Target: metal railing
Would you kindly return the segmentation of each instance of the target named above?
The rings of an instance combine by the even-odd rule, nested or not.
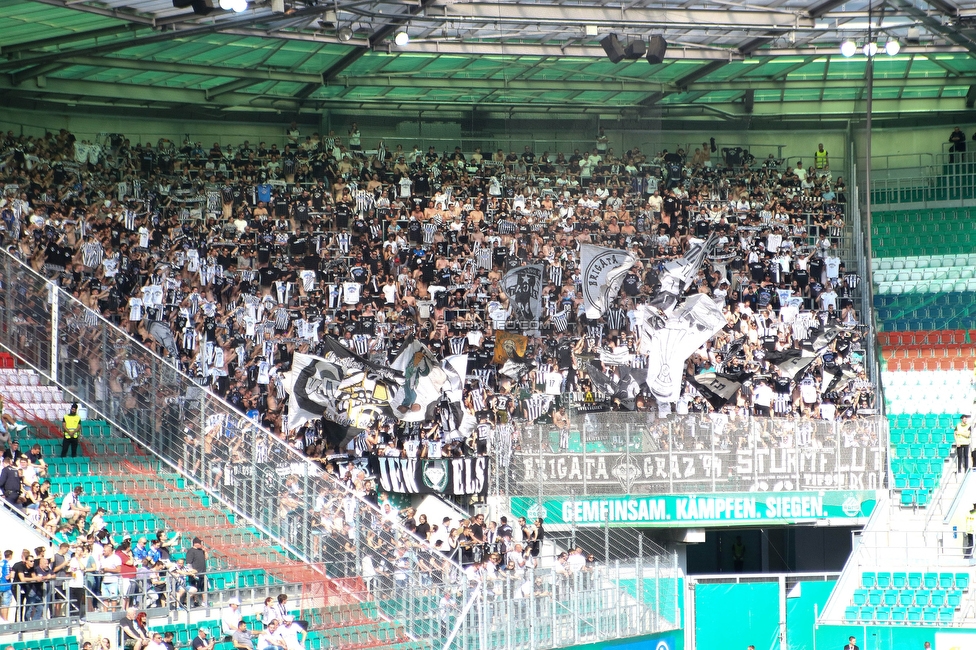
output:
[[[613,412],[575,415],[566,437],[553,425],[526,425],[514,450],[498,444],[493,450],[496,473],[488,489],[494,494],[538,496],[555,495],[650,495],[703,492],[736,492],[817,489],[883,490],[887,464],[887,420],[881,416],[866,416],[840,421],[767,417],[730,418],[720,414],[658,417],[650,413]]]
[[[293,448],[209,392],[152,351],[137,342],[6,252],[0,254],[3,287],[0,347],[53,381],[89,408],[89,418],[102,417],[163,464],[177,471],[285,548],[288,557],[297,558],[318,571],[323,585],[331,580],[339,597],[353,600],[364,597],[357,585],[372,574],[394,575],[409,569],[424,588],[399,592],[399,612],[411,616],[454,592],[465,614],[448,625],[446,636],[440,626],[416,627],[412,635],[444,647],[481,648],[463,626],[476,625],[485,608],[515,597],[495,594],[478,604],[484,596],[457,564],[441,556],[428,542],[417,539],[398,521],[385,520],[380,509],[363,498],[364,488],[359,475],[352,476],[350,489]],[[660,628],[660,618],[648,611],[640,616],[627,614],[628,625],[620,629],[600,625],[599,630],[639,634]],[[544,648],[545,635],[517,642],[511,647]],[[562,603],[553,610],[579,619],[581,611]],[[650,567],[642,567],[640,576],[655,577]],[[415,565],[402,559],[404,554],[421,559]],[[128,471],[124,457],[118,471]],[[233,549],[223,548],[221,552],[232,557]]]

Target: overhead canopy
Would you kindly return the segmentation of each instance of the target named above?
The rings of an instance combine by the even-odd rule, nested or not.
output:
[[[748,115],[847,119],[865,99],[867,59],[859,50],[848,59],[839,52],[845,39],[863,46],[870,31],[882,50],[874,59],[875,115],[937,118],[965,112],[966,94],[976,82],[976,37],[971,29],[976,3],[964,7],[945,0],[891,0],[868,7],[866,0],[807,2],[800,0],[661,3],[640,0],[627,4],[599,0],[528,2],[378,1],[252,0],[241,14],[217,8],[206,16],[175,7],[172,0],[0,0],[0,106],[112,106],[120,111],[146,109],[187,110],[210,114],[316,111],[327,109],[389,112],[399,110],[593,114],[627,116],[703,116],[733,120]],[[662,34],[669,45],[663,62],[654,66],[643,59],[612,64],[599,42],[612,31],[623,43]],[[882,51],[887,41],[899,41],[900,53],[892,57]],[[411,40],[400,47],[393,39],[403,30]]]

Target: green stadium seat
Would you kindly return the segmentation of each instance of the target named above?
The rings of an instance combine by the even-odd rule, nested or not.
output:
[[[945,605],[946,601],[946,596],[947,592],[944,590],[938,589],[940,590],[933,590],[931,593],[931,597],[929,602],[932,606],[937,607],[941,607]]]
[[[920,607],[924,607],[928,605],[930,601],[931,596],[931,592],[925,588],[920,590],[916,590],[915,595],[915,604]]]
[[[912,607],[908,609],[907,614],[907,618],[908,622],[920,622],[922,618],[922,609],[919,607]]]
[[[890,607],[894,606],[898,604],[899,595],[899,591],[895,589],[889,589],[884,591],[883,600],[885,607]]]
[[[859,619],[863,621],[870,621],[874,620],[875,608],[871,607],[864,607],[860,609],[859,615]]]
[[[904,572],[894,572],[892,575],[892,587],[895,589],[905,589],[907,582],[907,574]]]
[[[953,588],[954,584],[954,575],[951,573],[939,573],[939,588],[947,590]]]
[[[939,623],[950,623],[953,621],[955,610],[950,607],[939,609]]]
[[[938,619],[938,615],[939,609],[934,607],[924,607],[922,611],[922,621],[925,623],[936,623]]]
[[[908,575],[908,588],[915,590],[921,588],[922,584],[922,574],[918,572],[910,572]]]
[[[962,590],[967,590],[969,586],[970,582],[970,573],[955,573],[955,588]]]
[[[958,590],[953,590],[946,593],[946,603],[949,607],[956,608],[961,607],[962,597],[962,592]]]
[[[913,605],[914,603],[915,590],[910,589],[900,590],[898,600],[900,605],[904,607],[908,607]]]
[[[866,605],[868,596],[868,591],[864,589],[855,589],[853,596],[853,601],[854,605],[861,606]]]
[[[884,596],[884,591],[879,589],[871,589],[868,593],[868,604],[873,607],[881,606],[883,602]]]
[[[907,617],[907,609],[904,607],[896,607],[891,609],[891,620],[897,622],[902,622],[906,621]]]
[[[877,574],[874,572],[862,572],[862,585],[865,589],[869,589],[874,588],[877,583]]]

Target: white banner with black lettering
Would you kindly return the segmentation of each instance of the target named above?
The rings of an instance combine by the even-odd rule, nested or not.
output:
[[[628,271],[636,264],[637,260],[632,254],[626,251],[596,246],[588,244],[582,244],[580,250],[583,280],[582,285],[586,317],[592,319],[600,318],[617,295],[623,280]]]

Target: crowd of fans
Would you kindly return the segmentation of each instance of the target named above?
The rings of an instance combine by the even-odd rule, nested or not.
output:
[[[757,159],[739,149],[717,151],[713,141],[694,150],[646,154],[635,147],[618,155],[602,136],[590,152],[466,152],[378,146],[368,151],[333,134],[304,136],[290,127],[284,143],[201,146],[193,142],[131,143],[121,135],[104,136],[99,142],[80,141],[64,130],[39,137],[7,135],[0,144],[0,236],[8,249],[163,355],[171,355],[232,403],[316,458],[330,453],[318,421],[287,431],[287,396],[280,382],[295,352],[321,352],[323,336],[332,336],[361,356],[387,365],[406,338],[415,336],[439,356],[468,353],[468,381],[462,398],[467,422],[492,426],[463,428],[439,415],[420,425],[380,419],[350,445],[358,452],[418,455],[477,452],[481,435],[518,436],[518,424],[536,421],[566,429],[566,394],[599,401],[600,392],[587,375],[587,360],[612,377],[617,367],[600,361],[605,351],[626,352],[622,365],[642,367],[634,321],[635,308],[656,292],[663,267],[713,231],[721,238],[689,291],[706,293],[723,302],[729,326],[687,360],[686,378],[705,370],[755,373],[724,411],[831,418],[851,416],[870,399],[858,357],[857,315],[850,297],[859,281],[835,254],[844,227],[845,183],[832,175],[825,152],[810,167]],[[535,261],[545,265],[544,314],[528,345],[532,370],[517,378],[503,376],[492,362],[497,312],[506,301],[498,283],[507,269]],[[629,250],[640,260],[624,279],[620,294],[600,319],[587,319],[582,308],[578,247],[583,242]],[[798,348],[832,324],[847,330],[806,372],[791,378],[764,359],[767,353]],[[628,403],[607,399],[604,407],[684,413],[713,409],[687,380],[678,402],[657,405],[645,389]],[[143,384],[135,365],[113,375],[101,391],[122,403]],[[849,365],[860,380],[824,395],[823,369]],[[158,322],[166,323],[173,338],[153,336]]]
[[[113,535],[105,518],[110,515],[105,508],[87,505],[83,487],[78,485],[60,495],[55,492],[49,476],[50,469],[38,443],[27,452],[22,451],[16,439],[3,449],[0,479],[8,505],[52,540],[50,546],[23,550],[18,559],[12,550],[5,550],[0,565],[0,622],[31,621],[70,615],[84,617],[86,612],[95,609],[109,611],[137,603],[142,607],[185,606],[200,603],[199,593],[205,591],[206,554],[198,537],[186,553],[177,555],[181,534],[160,530],[153,538]]]
[[[356,494],[375,501],[376,487],[364,466],[341,462],[323,419],[288,429],[288,397],[282,379],[297,352],[321,354],[327,337],[377,364],[388,366],[405,340],[419,339],[438,357],[468,354],[461,418],[444,405],[423,423],[378,418],[347,443],[352,455],[446,456],[483,453],[493,442],[516,448],[522,426],[536,421],[568,433],[573,403],[602,409],[650,411],[659,416],[720,410],[732,416],[761,415],[850,418],[873,401],[860,354],[858,318],[852,299],[859,282],[836,254],[844,233],[845,183],[833,175],[821,146],[809,168],[705,143],[699,148],[647,154],[634,147],[618,155],[601,134],[590,151],[489,153],[378,146],[367,151],[358,137],[302,135],[293,124],[281,144],[132,143],[120,134],[82,142],[65,130],[40,137],[5,135],[0,140],[0,238],[6,249],[152,349],[174,361],[233,405],[339,476]],[[408,512],[357,520],[342,496],[324,491],[309,514],[298,476],[291,476],[277,502],[280,519],[291,526],[311,515],[312,544],[344,573],[356,571],[369,583],[390,580],[395,587],[412,575],[448,582],[449,557],[458,557],[477,580],[498,574],[518,576],[537,562],[543,522],[523,528],[475,520],[432,525]],[[628,400],[602,395],[591,369],[615,379],[648,361],[640,352],[635,311],[659,290],[665,264],[677,259],[714,232],[719,239],[688,292],[708,294],[723,304],[728,327],[686,361],[680,399],[659,405],[642,386]],[[143,364],[105,349],[104,340],[85,336],[85,316],[77,320],[71,356],[88,366],[92,402],[112,401],[122,418],[138,417],[139,405],[161,403],[166,388],[150,382]],[[496,329],[507,315],[501,280],[507,270],[529,263],[544,264],[543,315],[527,332],[529,372],[507,377],[493,361]],[[579,246],[585,242],[626,250],[638,258],[603,317],[588,319],[582,304]],[[188,471],[197,472],[206,454],[217,459],[208,478],[216,489],[229,482],[223,462],[262,460],[268,445],[256,439],[252,450],[214,425],[202,440],[188,425],[182,453]],[[50,533],[80,528],[89,558],[111,553],[85,512],[58,513],[40,480],[16,497]],[[196,588],[187,565],[151,558],[140,567],[151,588],[141,598],[185,600]],[[687,379],[708,370],[751,377],[726,404],[715,406]],[[776,354],[811,346],[819,336],[825,340],[816,361],[794,376],[770,361]],[[167,404],[161,431],[181,430],[178,394]],[[588,567],[586,554],[577,548],[558,561],[568,574]],[[401,524],[431,545],[418,545],[397,533]],[[376,553],[357,554],[362,542]]]

